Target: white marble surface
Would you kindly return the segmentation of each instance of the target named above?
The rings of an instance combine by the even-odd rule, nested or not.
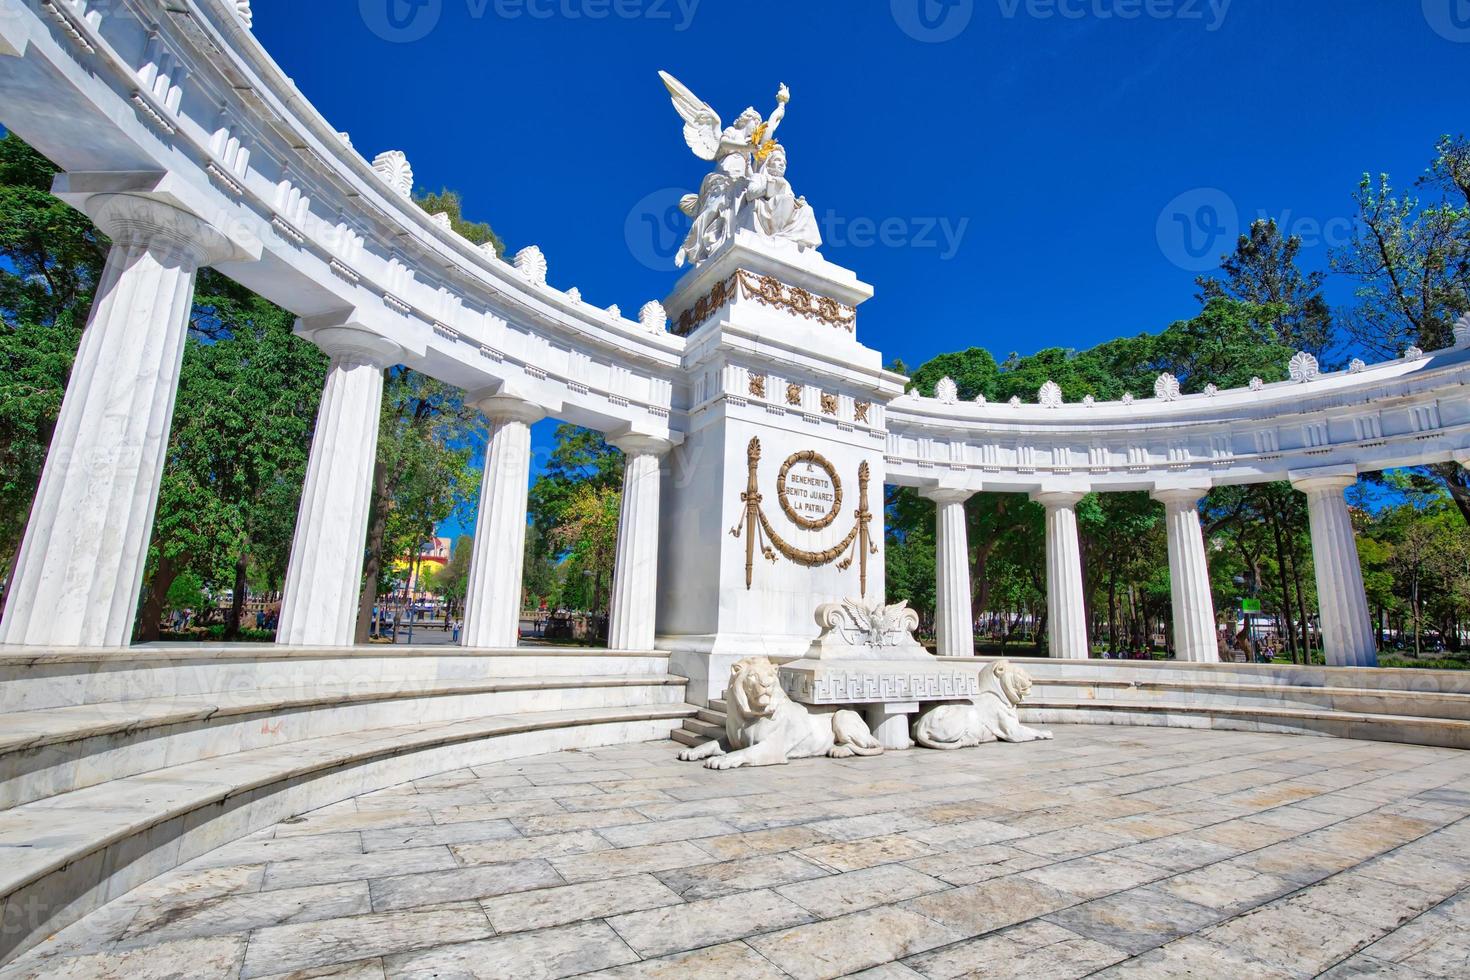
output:
[[[662,460],[670,448],[669,441],[628,434],[612,441],[626,456],[617,545],[616,565],[612,589],[608,647],[615,650],[649,650],[655,646],[658,568],[661,473]]]
[[[358,796],[270,827],[134,890],[12,963],[6,977],[263,977],[306,971],[332,977],[505,976],[877,978],[1021,976],[1454,976],[1463,972],[1470,788],[1458,751],[1258,734],[1068,726],[1054,742],[952,754],[942,770],[914,752],[717,774],[675,762],[668,742],[551,754],[451,771]],[[393,863],[379,844],[436,830],[468,837],[494,812],[502,817],[483,843],[418,844]],[[584,821],[576,850],[556,855],[562,820]]]
[[[352,644],[356,629],[378,439],[384,371],[400,352],[369,331],[347,324],[315,324],[309,335],[332,356],[316,424],[283,595],[277,643],[289,646],[336,646]]]
[[[90,197],[93,219],[113,241],[55,427],[52,444],[13,571],[0,630],[0,643],[39,646],[124,647],[129,642],[145,567],[189,321],[196,270],[202,264],[234,255],[234,247],[219,230],[170,204],[138,195],[101,194]]]
[[[1198,487],[1168,487],[1154,490],[1153,497],[1164,504],[1167,533],[1174,631],[1174,657],[1180,661],[1211,663],[1219,661],[1219,644],[1209,568],[1198,510],[1198,505],[1209,489]]]
[[[1330,666],[1377,666],[1377,640],[1368,608],[1354,532],[1344,493],[1357,479],[1356,469],[1326,468],[1292,474],[1293,485],[1307,495],[1324,651]]]
[[[939,656],[971,656],[975,653],[970,572],[971,558],[967,540],[965,502],[974,494],[970,491],[935,488],[920,492],[936,504],[936,607],[935,618],[936,652]]]
[[[1084,659],[1090,656],[1080,549],[1075,507],[1085,494],[1078,490],[1046,490],[1032,496],[1045,507],[1047,611],[1048,615],[1047,631],[1050,654],[1054,658]]]
[[[482,483],[461,642],[465,647],[514,647],[518,642],[523,588],[522,584],[530,474],[531,424],[545,415],[539,407],[511,395],[498,395],[483,401],[480,406],[492,423]]]

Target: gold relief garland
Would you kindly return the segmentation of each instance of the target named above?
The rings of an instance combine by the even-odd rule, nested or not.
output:
[[[871,538],[872,514],[868,506],[869,466],[865,461],[859,466],[859,508],[854,514],[855,524],[841,542],[823,551],[809,551],[797,547],[780,536],[762,510],[763,495],[759,492],[758,473],[761,451],[759,438],[752,438],[748,446],[748,488],[740,496],[746,510],[739,524],[729,532],[738,539],[745,532],[747,545],[746,564],[746,589],[752,589],[756,547],[758,543],[763,557],[774,564],[778,560],[777,552],[792,562],[805,567],[822,567],[837,561],[839,570],[847,571],[857,559],[860,570],[860,594],[865,598],[869,555],[879,553]],[[782,472],[783,479],[788,468],[808,453],[799,453],[788,460]],[[840,499],[832,511],[827,524],[839,513]],[[787,515],[800,524],[795,515],[788,509]],[[816,459],[821,459],[816,453],[809,454]],[[833,470],[834,486],[838,485]]]
[[[829,297],[814,294],[800,287],[788,286],[773,276],[758,276],[742,268],[725,280],[716,283],[709,293],[698,299],[694,306],[680,315],[676,332],[685,336],[703,324],[736,295],[737,288],[743,297],[754,299],[764,305],[784,309],[799,316],[853,332],[856,314],[855,308],[844,305]]]

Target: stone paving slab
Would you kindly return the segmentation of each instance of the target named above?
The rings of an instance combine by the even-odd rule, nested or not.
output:
[[[1262,733],[1059,725],[1055,741],[941,753],[918,751],[718,773],[676,761],[677,744],[662,742],[557,754],[442,774],[338,803],[220,848],[99,909],[0,971],[0,977],[239,978],[559,977],[926,980],[966,977],[1470,977],[1470,754],[1448,749]]]

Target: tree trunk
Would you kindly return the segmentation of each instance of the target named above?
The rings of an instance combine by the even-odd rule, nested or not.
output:
[[[1118,653],[1118,643],[1119,639],[1117,619],[1118,615],[1117,588],[1117,580],[1116,567],[1110,564],[1109,579],[1108,613],[1109,619],[1109,648],[1112,655],[1116,657]]]
[[[377,600],[377,586],[383,564],[382,553],[386,534],[391,494],[389,483],[389,474],[380,461],[375,467],[372,501],[363,578],[361,586],[359,610],[354,640],[357,645],[364,645],[368,643],[373,608]]]
[[[1284,624],[1283,631],[1288,641],[1293,663],[1298,663],[1298,644],[1291,613],[1292,599],[1290,589],[1287,558],[1281,527],[1274,506],[1269,513],[1269,522],[1273,535],[1278,563],[1278,575],[1282,601],[1280,611]]]
[[[187,563],[187,560],[172,559],[161,555],[148,588],[145,592],[135,636],[139,642],[157,642],[161,637],[161,620],[167,600],[167,594]]]
[[[1301,645],[1304,664],[1310,665],[1312,646],[1309,633],[1310,629],[1299,565],[1294,548],[1288,548],[1287,553],[1296,595],[1296,602],[1301,634]]]
[[[226,626],[226,638],[237,639],[241,631],[246,591],[250,548],[250,541],[247,536],[243,545],[235,566],[234,588],[229,620]]]

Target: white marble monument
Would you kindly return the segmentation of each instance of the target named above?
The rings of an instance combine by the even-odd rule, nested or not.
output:
[[[783,85],[770,120],[748,108],[730,129],[683,85],[664,73],[691,151],[716,165],[682,204],[695,222],[679,259],[692,265],[664,304],[678,333],[687,339],[683,363],[688,386],[689,428],[663,479],[657,644],[673,653],[673,671],[691,679],[690,696],[700,702],[721,697],[733,663],[749,656],[792,658],[804,655],[813,639],[812,610],[850,597],[881,598],[884,582],[882,504],[885,405],[903,392],[903,378],[883,370],[879,353],[856,340],[857,307],[872,296],[871,288],[818,254],[820,239],[809,204],[794,195],[786,175],[786,152],[773,140],[791,97]]]

